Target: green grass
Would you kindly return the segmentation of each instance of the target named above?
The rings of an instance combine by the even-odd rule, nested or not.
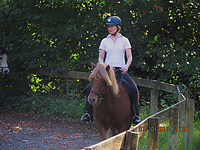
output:
[[[195,119],[194,123],[193,136],[193,142],[192,149],[189,150],[200,150],[200,119],[196,118]],[[162,150],[168,150],[169,132],[167,131],[159,132],[159,149]],[[140,137],[139,142],[139,150],[146,150],[147,148],[148,136],[148,132],[146,132]],[[184,146],[184,139],[185,131],[179,131],[178,138],[178,150],[187,150]],[[149,116],[148,113],[150,111],[143,109],[140,110],[141,114],[141,121]],[[164,123],[164,126],[168,127],[169,125],[169,121],[168,121]]]
[[[193,149],[196,150],[200,150],[200,119],[195,119],[196,121],[194,123],[193,138]]]

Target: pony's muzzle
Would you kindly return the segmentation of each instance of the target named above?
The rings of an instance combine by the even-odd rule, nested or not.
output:
[[[8,74],[9,73],[9,69],[7,68],[3,68],[1,73],[4,74]]]
[[[94,97],[90,97],[89,95],[88,100],[89,104],[92,105],[96,105],[98,102],[98,98]]]

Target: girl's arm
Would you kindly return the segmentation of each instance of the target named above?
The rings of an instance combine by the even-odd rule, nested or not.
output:
[[[128,69],[132,62],[132,55],[131,48],[127,48],[129,49],[126,49],[126,53],[127,61],[126,65],[122,68],[121,69],[122,73],[125,74],[128,70]]]
[[[99,55],[98,62],[103,63],[105,54],[105,50],[101,49],[100,50]]]

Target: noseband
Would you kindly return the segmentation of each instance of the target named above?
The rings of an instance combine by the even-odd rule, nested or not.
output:
[[[107,97],[103,98],[101,97],[104,92],[102,94],[98,94],[98,93],[94,91],[90,91],[90,93],[95,93],[97,95],[98,99],[98,101],[102,99],[105,99]]]
[[[3,75],[3,69],[5,68],[10,69],[7,67],[1,67],[0,65],[0,71]]]
[[[2,67],[0,66],[1,69],[0,70],[3,70],[4,68],[8,68],[8,66],[4,67]]]

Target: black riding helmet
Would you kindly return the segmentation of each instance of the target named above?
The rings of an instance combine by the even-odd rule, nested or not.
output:
[[[108,18],[106,24],[107,25],[117,25],[121,26],[121,19],[117,16],[112,16]]]
[[[117,16],[112,16],[108,18],[106,22],[106,25],[116,25],[117,29],[117,31],[113,34],[111,35],[116,36],[116,34],[119,30],[118,24],[121,28],[121,19]]]

